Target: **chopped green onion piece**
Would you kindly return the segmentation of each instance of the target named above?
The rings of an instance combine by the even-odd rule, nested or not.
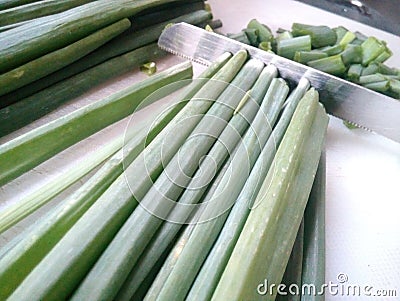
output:
[[[397,72],[397,70],[386,65],[382,63],[377,63],[378,68],[378,72],[382,74],[389,75],[398,75]]]
[[[288,39],[292,39],[293,37],[293,36],[290,31],[285,30],[283,31],[278,33],[277,37],[273,40],[271,44],[272,44],[272,50],[276,52],[277,52],[277,45],[278,41]]]
[[[293,23],[292,28],[292,33],[294,37],[309,35],[311,38],[312,47],[317,48],[333,45],[335,44],[337,39],[336,32],[327,26],[316,26],[297,23]]]
[[[363,41],[356,38],[357,39],[353,40],[351,44],[354,45],[360,45],[364,42]]]
[[[263,24],[262,24],[255,19],[253,19],[248,23],[247,28],[250,29],[254,29],[258,30],[258,34],[259,42],[272,42],[273,38],[273,35],[269,27]]]
[[[345,65],[349,65],[355,63],[361,63],[362,61],[362,47],[359,45],[353,45],[349,44],[341,54],[342,59]]]
[[[289,39],[293,38],[293,37],[292,33],[288,31],[284,31],[284,32],[278,34],[276,38],[276,40],[279,40],[277,41],[282,40]]]
[[[343,49],[341,45],[334,45],[332,46],[328,46],[318,49],[320,51],[324,52],[329,56],[336,55],[342,52],[343,50]]]
[[[368,40],[367,39],[368,37],[362,33],[358,31],[356,31],[355,34],[357,39],[358,39],[362,41]]]
[[[339,45],[343,47],[343,48],[347,46],[350,43],[356,38],[356,36],[353,32],[349,31],[347,31],[345,35],[342,38],[339,43]]]
[[[363,55],[362,63],[365,67],[366,66],[379,56],[381,53],[385,51],[386,47],[383,43],[374,37],[370,37],[365,41],[361,44]]]
[[[285,57],[289,59],[293,59],[296,52],[297,51],[311,51],[311,37],[308,35],[304,36],[301,36],[289,39],[286,39],[277,41],[277,54],[281,56]]]
[[[336,56],[332,56],[313,61],[308,62],[308,66],[312,67],[321,71],[326,72],[333,75],[342,76],[346,73],[346,68],[340,55],[334,55]]]
[[[227,34],[227,38],[228,37],[232,39],[245,44],[250,45],[250,42],[248,38],[247,37],[246,33],[242,31],[242,32],[234,34]]]
[[[356,37],[351,43],[351,44],[356,45],[361,45],[367,38],[368,37],[364,35],[359,32],[356,31],[355,33]]]
[[[386,81],[374,82],[366,84],[363,84],[363,86],[369,89],[379,92],[385,92],[389,90],[390,86],[390,83],[387,79]]]
[[[247,28],[243,30],[247,36],[248,40],[249,40],[251,45],[257,47],[259,43],[258,41],[259,31],[258,29],[252,28]]]
[[[396,94],[400,95],[400,80],[399,80],[394,79],[390,80],[390,90],[393,92],[398,93]]]
[[[329,56],[325,53],[321,51],[317,51],[316,50],[312,51],[296,51],[294,58],[295,61],[303,64],[307,64],[310,61],[317,60],[319,59],[328,57]]]
[[[276,32],[278,34],[288,31],[287,29],[279,28],[278,28]]]
[[[376,74],[361,76],[359,80],[360,84],[367,84],[371,83],[384,81],[388,79],[383,75],[379,73],[376,73]]]
[[[377,62],[382,63],[386,61],[388,59],[393,55],[393,52],[388,48],[387,48],[373,61]]]
[[[140,70],[148,75],[152,75],[156,73],[157,71],[156,63],[154,62],[149,62],[147,63],[146,63],[141,66],[140,65]]]
[[[258,45],[258,49],[259,48],[265,51],[271,51],[272,49],[271,43],[269,42],[264,42],[266,41],[262,42]]]
[[[337,38],[337,43],[339,43],[348,31],[348,29],[342,26],[338,26],[338,27],[332,29],[335,31]]]
[[[353,82],[358,83],[362,72],[363,68],[361,64],[351,64],[349,68],[347,74],[347,79],[348,79]]]
[[[361,76],[362,74],[362,76],[374,74],[379,72],[379,66],[376,64],[371,64],[369,65],[363,69]]]
[[[205,3],[204,6],[204,10],[209,11],[207,12],[212,12],[211,5],[209,3]]]
[[[207,22],[203,22],[197,25],[197,26],[202,27],[206,27],[208,25],[214,30],[218,28],[221,28],[222,26],[222,21],[219,19],[215,19],[217,20],[208,20]]]
[[[400,80],[400,76],[398,75],[385,75],[385,78],[388,80]]]
[[[400,76],[394,75],[384,75],[386,80],[400,80]]]
[[[214,32],[213,28],[208,24],[205,26],[205,30],[209,32]]]

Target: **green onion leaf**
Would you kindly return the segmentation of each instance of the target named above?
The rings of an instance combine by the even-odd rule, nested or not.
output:
[[[273,38],[273,35],[269,27],[261,23],[255,19],[253,19],[248,23],[247,28],[250,29],[254,29],[258,30],[259,43],[260,42],[272,42]]]
[[[362,72],[363,68],[361,64],[351,64],[349,68],[347,74],[347,79],[348,79],[353,82],[358,83]]]
[[[292,33],[294,37],[309,35],[311,38],[312,47],[317,48],[333,45],[335,44],[337,39],[336,32],[330,28],[326,26],[316,26],[297,23],[293,23],[292,28]]]
[[[312,67],[321,71],[326,72],[330,74],[339,76],[343,76],[346,70],[346,68],[340,55],[334,55],[336,56],[332,56],[313,61],[308,62],[308,66]]]
[[[346,66],[352,64],[357,63],[361,63],[362,61],[362,47],[359,45],[353,45],[349,44],[341,54],[340,54],[344,63]]]
[[[370,37],[361,44],[363,55],[362,63],[365,67],[366,66],[373,61],[381,54],[385,51],[386,47],[383,43],[374,37]]]
[[[367,84],[371,83],[384,81],[388,79],[383,75],[379,73],[374,74],[361,76],[359,80],[360,84]]]
[[[245,33],[247,37],[250,42],[250,45],[257,47],[259,43],[258,41],[259,31],[258,29],[252,28],[247,28],[243,30]]]
[[[342,46],[340,45],[332,45],[334,46],[329,46],[318,49],[320,51],[324,52],[329,56],[336,55],[342,52],[343,50]]]
[[[346,32],[346,33],[339,42],[339,45],[343,47],[343,48],[347,46],[350,43],[356,38],[356,36],[353,32],[349,31]]]
[[[367,66],[368,67],[363,68],[361,76],[362,74],[362,76],[374,74],[379,72],[379,66],[376,64],[373,63]]]
[[[382,63],[386,61],[388,59],[393,55],[393,53],[390,49],[386,47],[386,49],[379,55],[378,56],[374,61],[377,62]]]
[[[317,60],[319,59],[328,57],[329,56],[325,53],[320,51],[315,50],[313,51],[296,51],[294,58],[295,61],[303,64],[307,64],[310,61]]]
[[[308,35],[304,36],[301,36],[289,39],[286,39],[277,41],[277,54],[279,55],[293,60],[295,55],[296,51],[311,51],[311,37]]]
[[[341,41],[348,31],[348,29],[346,29],[346,28],[342,26],[338,26],[338,27],[332,29],[335,31],[337,38],[337,43]]]
[[[150,62],[146,63],[141,66],[140,67],[140,71],[145,73],[150,76],[151,75],[155,74],[157,70],[156,63],[154,62]]]
[[[265,51],[271,51],[272,49],[271,43],[269,42],[264,42],[266,41],[262,42],[258,45],[258,49],[259,48]]]
[[[385,81],[375,82],[364,84],[362,85],[365,87],[369,89],[373,90],[377,92],[385,92],[389,90],[390,86],[390,82],[387,80]]]
[[[245,44],[250,45],[250,42],[245,32],[241,31],[241,32],[234,34],[227,34],[227,38],[228,37],[232,39]]]

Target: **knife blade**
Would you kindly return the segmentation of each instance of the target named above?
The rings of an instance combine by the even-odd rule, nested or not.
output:
[[[195,26],[184,23],[179,23],[166,28],[161,35],[158,42],[159,47],[169,52],[207,66],[211,64],[216,58],[225,52],[235,53],[242,49],[248,50],[250,57],[258,59],[267,64],[272,64],[278,69],[280,76],[293,84],[297,84],[301,78],[306,78],[310,83],[320,93],[320,100],[324,105],[328,113],[332,115],[400,143],[400,101],[331,75],[268,52],[230,39],[222,35],[204,30]]]

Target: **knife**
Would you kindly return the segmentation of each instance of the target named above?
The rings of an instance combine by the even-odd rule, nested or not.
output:
[[[216,33],[210,32],[186,23],[179,23],[166,28],[161,35],[158,42],[159,47],[171,53],[201,64],[208,66],[222,54],[226,52],[235,53],[242,49],[248,50],[250,57],[258,59],[267,64],[273,64],[279,71],[280,76],[293,84],[297,84],[304,76],[320,94],[320,99],[328,113],[365,129],[386,137],[400,143],[400,101],[331,75],[254,47],[238,42]]]

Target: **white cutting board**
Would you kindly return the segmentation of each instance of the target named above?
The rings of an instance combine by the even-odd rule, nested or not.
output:
[[[397,289],[397,297],[344,296],[327,294],[325,300],[400,300],[400,144],[362,130],[349,130],[343,125],[341,120],[331,117],[329,125],[326,144],[327,156],[326,237],[326,282],[339,283],[337,278],[339,274],[344,273],[348,276],[348,284],[373,287],[372,292],[376,289]],[[237,0],[225,1],[209,0],[216,19],[221,18],[224,25],[221,31],[225,33],[235,33],[246,27],[248,21],[254,17],[275,31],[280,27],[290,29],[293,22],[320,25],[336,26],[341,25],[353,31],[359,31],[367,35],[373,35],[388,42],[395,55],[386,63],[400,68],[400,37],[295,1],[287,0],[255,0],[243,1]]]
[[[327,255],[326,280],[338,284],[337,277],[340,273],[348,274],[348,284],[368,285],[378,289],[397,289],[397,296],[400,296],[400,220],[399,216],[400,206],[400,145],[376,135],[360,130],[348,130],[339,119],[331,118],[327,138],[327,195],[326,218]],[[292,22],[297,22],[335,26],[342,25],[352,30],[357,30],[369,35],[374,35],[388,42],[389,46],[396,54],[388,63],[400,67],[400,38],[395,36],[306,5],[290,0],[250,0],[246,1],[230,0],[210,0],[215,18],[221,18],[225,26],[220,31],[236,33],[243,29],[251,18],[256,18],[268,25],[274,30],[280,28],[290,28]],[[0,189],[0,210],[17,201],[25,194],[88,157],[111,137],[124,130],[129,120],[126,119],[75,145]],[[54,112],[15,133],[0,139],[1,144],[20,134],[54,119],[83,105],[90,103],[121,89],[147,76],[135,70],[130,73],[110,81],[63,106]],[[0,247],[15,236],[19,231],[34,221],[50,207],[56,204],[82,183],[82,181],[66,191],[38,212],[0,236]],[[400,298],[355,297],[333,296],[328,294],[325,300],[400,300]],[[169,57],[158,62],[158,69],[162,70],[182,60],[175,57]],[[195,64],[195,75],[205,68]]]

